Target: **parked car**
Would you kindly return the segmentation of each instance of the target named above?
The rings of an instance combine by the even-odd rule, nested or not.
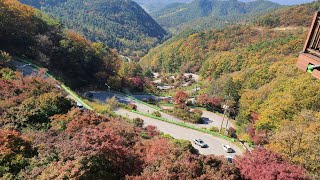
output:
[[[84,106],[79,102],[77,100],[76,105],[76,107],[81,110],[84,110]]]
[[[200,139],[194,139],[194,143],[202,148],[204,148],[208,146],[206,143],[203,143],[205,142]]]
[[[223,149],[228,153],[232,153],[234,150],[228,145],[223,145]]]
[[[227,162],[232,163],[233,163],[233,157],[229,156],[226,157]]]

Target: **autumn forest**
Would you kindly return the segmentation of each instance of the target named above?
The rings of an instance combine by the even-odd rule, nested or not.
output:
[[[236,0],[221,1],[211,0],[178,1],[172,4],[166,1],[162,3],[125,0],[90,0],[0,0],[0,179],[127,179],[131,180],[154,179],[187,179],[274,180],[278,179],[309,180],[320,179],[320,81],[309,74],[298,69],[296,63],[305,43],[314,12],[320,9],[319,1],[298,5],[284,6],[268,1],[241,2]],[[195,138],[203,138],[208,147],[196,145]],[[222,144],[231,144],[233,152],[223,151]],[[199,5],[194,9],[191,3]]]

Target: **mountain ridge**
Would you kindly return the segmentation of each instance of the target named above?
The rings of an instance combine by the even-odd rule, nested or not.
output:
[[[36,1],[30,0],[20,0],[20,2],[37,7],[49,14],[61,20],[68,28],[81,33],[91,40],[105,43],[108,47],[117,49],[121,53],[128,56],[141,56],[147,52],[152,47],[164,40],[168,34],[158,23],[135,2],[130,0],[96,0],[92,1],[86,0],[40,0]]]
[[[246,3],[235,0],[219,1],[221,0],[195,0],[189,3],[172,4],[167,6],[161,10],[150,14],[165,28],[175,33],[185,29],[180,27],[187,27],[192,28],[195,26],[200,26],[199,30],[203,30],[214,27],[222,27],[227,24],[231,24],[235,22],[246,21],[253,18],[252,16],[255,15],[279,8],[280,5],[269,1],[261,0]],[[212,19],[217,19],[213,21]],[[193,22],[197,21],[197,23]]]

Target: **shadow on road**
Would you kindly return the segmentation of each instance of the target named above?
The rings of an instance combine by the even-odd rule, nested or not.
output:
[[[208,124],[213,122],[213,121],[206,117],[202,117],[202,124]]]

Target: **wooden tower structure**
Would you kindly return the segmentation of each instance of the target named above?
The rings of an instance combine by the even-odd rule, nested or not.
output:
[[[315,12],[315,13],[311,27],[303,50],[300,54],[299,57],[297,64],[297,67],[302,70],[310,73],[316,78],[320,80],[320,14],[319,12]]]

